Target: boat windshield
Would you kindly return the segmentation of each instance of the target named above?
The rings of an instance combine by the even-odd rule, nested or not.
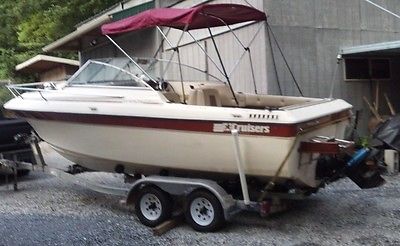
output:
[[[107,63],[99,61],[90,60],[84,64],[80,70],[69,79],[68,84],[71,85],[92,85],[115,86],[143,87],[147,86],[142,80],[133,74],[128,71],[123,69],[118,66],[120,64]]]
[[[116,86],[145,87],[152,86],[153,82],[172,81],[181,81],[181,73],[184,80],[192,82],[199,81],[217,81],[224,82],[219,78],[212,75],[201,69],[183,64],[182,63],[180,68],[178,62],[152,58],[132,58],[143,69],[139,69],[129,58],[120,57],[118,58],[109,58],[94,60],[89,60],[76,74],[72,76],[68,82],[69,85],[93,85]]]

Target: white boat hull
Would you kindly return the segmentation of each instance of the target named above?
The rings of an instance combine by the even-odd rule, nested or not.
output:
[[[230,134],[204,133],[185,131],[119,126],[89,124],[29,119],[29,122],[43,139],[55,148],[61,154],[72,161],[93,170],[114,171],[117,165],[123,165],[125,172],[132,173],[154,174],[162,170],[189,172],[193,177],[204,173],[237,174],[237,169],[234,151],[233,138]],[[245,135],[240,135],[240,145],[247,175],[268,178],[274,176],[294,142],[298,145],[302,139],[308,139],[317,135],[324,135],[342,137],[347,122],[343,121],[328,125],[302,135],[296,141],[296,137],[272,137]],[[290,179],[300,184],[313,187],[318,185],[319,181],[315,179],[315,162],[301,164],[296,146],[288,159],[279,175],[280,179]],[[308,156],[304,156],[307,163]]]
[[[238,173],[235,156],[234,141],[231,130],[235,129],[239,131],[239,138],[246,175],[257,177],[265,181],[275,176],[284,181],[291,180],[299,186],[316,187],[321,183],[316,177],[316,164],[317,154],[300,154],[297,147],[302,142],[319,135],[339,138],[343,138],[345,128],[349,123],[351,105],[342,100],[320,99],[305,99],[303,103],[280,108],[276,110],[233,107],[217,107],[169,103],[162,99],[157,91],[141,90],[92,88],[68,87],[59,91],[45,91],[41,94],[37,93],[25,93],[22,98],[17,97],[7,103],[5,107],[30,123],[42,139],[48,143],[68,159],[89,169],[105,171],[116,171],[116,166],[123,167],[126,173],[158,174],[164,170],[174,174],[203,177],[213,175],[220,180]],[[110,95],[107,99],[96,95],[106,92]],[[275,99],[285,100],[285,97]],[[281,171],[277,173],[282,165]]]

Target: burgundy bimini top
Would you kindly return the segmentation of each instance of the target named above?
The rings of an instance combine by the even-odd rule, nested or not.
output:
[[[250,21],[263,21],[267,18],[265,13],[254,8],[248,6],[236,4],[206,4],[187,9],[171,8],[161,8],[151,9],[130,17],[111,23],[103,25],[101,28],[103,35],[116,34],[159,26],[169,27],[184,30],[188,30],[229,25]]]

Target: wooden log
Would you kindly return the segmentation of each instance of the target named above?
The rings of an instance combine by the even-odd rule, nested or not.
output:
[[[391,102],[386,93],[384,93],[384,95],[385,99],[390,111],[392,116],[394,116],[396,113],[394,108]]]
[[[371,105],[368,100],[364,95],[363,98],[365,102],[368,106],[373,115],[381,122],[383,122],[383,119],[382,118],[372,105]]]
[[[152,227],[153,235],[158,236],[160,236],[182,223],[183,219],[183,217],[184,216],[180,215],[164,222],[157,226],[153,228]]]
[[[375,98],[375,104],[374,104],[376,112],[379,112],[379,81],[376,81],[376,85]]]

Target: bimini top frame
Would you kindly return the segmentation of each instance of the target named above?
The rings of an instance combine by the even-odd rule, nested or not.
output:
[[[233,72],[227,73],[214,38],[214,36],[210,28],[220,26],[227,26],[230,31],[238,42],[244,49],[244,54],[248,52],[255,92],[257,94],[254,72],[251,55],[249,47],[244,45],[238,38],[229,25],[246,22],[255,21],[264,21],[268,18],[265,13],[252,7],[236,4],[205,4],[186,9],[170,8],[159,8],[148,10],[139,14],[108,24],[102,26],[102,33],[125,55],[150,79],[155,80],[132,59],[109,35],[112,35],[149,28],[156,27],[163,37],[171,47],[173,51],[170,60],[171,62],[176,52],[178,56],[178,63],[180,63],[179,45],[184,33],[188,32],[200,48],[226,79],[237,105],[239,105],[232,87],[229,76]],[[205,50],[189,32],[189,30],[198,29],[207,28],[211,38],[219,60],[221,67],[217,66],[216,62],[209,56]],[[173,46],[161,29],[160,26],[178,29],[183,31],[175,47]],[[184,95],[183,78],[181,68],[180,68],[182,91]],[[254,36],[256,36],[261,28],[260,26]],[[239,61],[244,57],[241,54]],[[184,98],[182,103],[186,103]],[[253,42],[253,38],[249,45]],[[168,64],[165,70],[167,70]]]

